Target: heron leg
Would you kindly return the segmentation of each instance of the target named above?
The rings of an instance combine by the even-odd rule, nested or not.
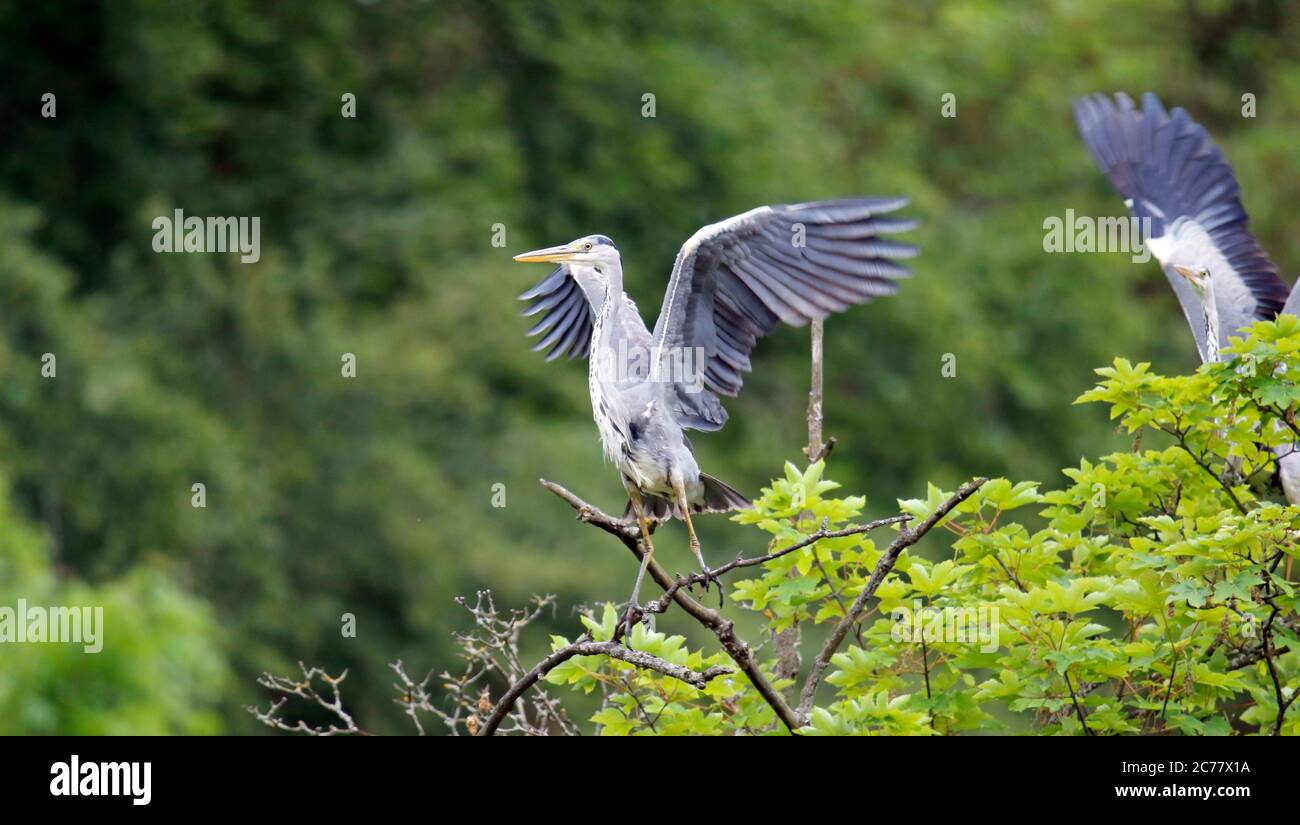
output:
[[[704,559],[701,546],[693,526],[690,514],[690,509],[685,492],[684,485],[680,479],[674,479],[672,484],[678,503],[682,510],[684,520],[686,524],[691,548],[700,566],[702,572],[706,577],[704,585],[706,594],[711,583],[716,583],[719,593],[720,607],[723,602],[723,589],[720,579],[714,576]]]
[[[632,617],[639,604],[639,592],[647,569],[654,552],[642,499],[639,490],[629,486],[628,490],[631,503],[640,527],[643,551],[639,570],[624,618],[625,636],[625,644],[630,642],[633,626]]]

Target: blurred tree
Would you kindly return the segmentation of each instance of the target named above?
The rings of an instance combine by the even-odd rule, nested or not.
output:
[[[61,575],[52,562],[46,539],[12,514],[6,489],[0,489],[0,605],[16,613],[20,607],[48,609],[54,607],[102,609],[102,622],[79,626],[82,642],[19,643],[8,639],[2,648],[4,668],[0,670],[0,734],[137,735],[218,733],[224,727],[217,710],[223,693],[231,687],[225,647],[212,608],[174,583],[162,564],[139,565],[121,577],[93,585]],[[88,645],[100,650],[86,653]]]

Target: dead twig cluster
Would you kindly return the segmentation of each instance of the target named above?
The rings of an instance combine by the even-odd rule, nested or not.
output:
[[[264,673],[257,680],[259,684],[279,695],[264,712],[249,705],[246,709],[261,722],[279,730],[316,736],[349,735],[367,735],[356,724],[353,718],[343,707],[339,685],[348,677],[345,669],[337,678],[316,667],[308,668],[299,661],[302,679],[295,679]],[[301,719],[291,724],[281,716],[281,711],[291,697],[296,697],[324,710],[338,722],[321,725],[309,725]],[[314,687],[317,679],[329,688],[329,699]]]

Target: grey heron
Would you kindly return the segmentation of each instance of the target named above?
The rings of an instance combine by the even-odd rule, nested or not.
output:
[[[599,234],[515,256],[516,261],[559,263],[547,277],[518,297],[531,303],[522,314],[543,316],[528,334],[545,334],[533,350],[550,349],[546,358],[588,356],[588,389],[605,458],[616,465],[630,500],[623,517],[636,517],[645,548],[626,616],[631,617],[653,551],[649,523],[676,517],[685,522],[692,550],[709,584],[710,576],[690,514],[748,508],[750,500],[729,485],[700,471],[685,430],[716,431],[728,420],[719,396],[737,396],[757,339],[772,332],[781,322],[797,326],[898,291],[896,280],[911,273],[899,260],[915,256],[916,247],[880,236],[911,230],[917,221],[887,215],[908,204],[904,198],[866,198],[760,207],[700,229],[679,250],[653,333],[646,327],[634,302],[625,294],[620,252],[609,238]]]
[[[1276,267],[1251,233],[1234,170],[1204,128],[1179,107],[1167,113],[1155,94],[1144,93],[1140,110],[1125,93],[1117,93],[1113,100],[1099,93],[1075,101],[1076,126],[1097,163],[1124,199],[1134,219],[1150,222],[1145,243],[1166,272],[1193,332],[1203,362],[1217,361],[1230,336],[1258,320],[1271,320],[1280,313],[1300,314],[1300,289],[1290,290]],[[1288,503],[1300,503],[1300,455],[1292,444],[1282,445],[1275,450],[1280,481]]]

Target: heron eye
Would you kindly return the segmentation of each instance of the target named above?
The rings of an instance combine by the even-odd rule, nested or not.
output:
[[[592,249],[592,244],[588,242],[588,243],[584,244],[584,249],[588,251]]]

